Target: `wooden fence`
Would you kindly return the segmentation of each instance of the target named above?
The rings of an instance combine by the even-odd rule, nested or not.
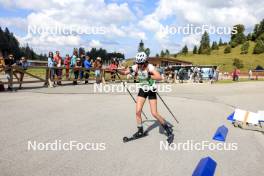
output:
[[[33,66],[27,67],[27,69],[26,70],[18,66],[14,66],[10,67],[0,66],[0,73],[5,71],[8,70],[10,77],[9,81],[4,82],[0,81],[0,84],[9,84],[12,88],[14,84],[36,83],[44,83],[43,86],[47,86],[49,85],[50,71],[52,69],[56,70],[60,69],[62,73],[60,77],[62,78],[60,79],[58,79],[58,77],[52,80],[53,81],[72,81],[76,80],[74,78],[66,79],[66,74],[63,74],[63,70],[66,70],[66,67],[59,67],[61,68],[55,67],[51,67],[53,68],[42,66]],[[108,76],[106,75],[111,73],[111,70],[109,69],[101,69],[101,79],[102,83],[106,83],[106,81],[110,80]],[[45,73],[44,78],[38,75],[33,74],[29,72],[30,69],[34,69],[45,70]],[[26,80],[21,81],[19,77],[18,78],[17,73],[24,73],[24,75],[26,75],[36,79],[37,80],[30,80],[24,81]],[[87,72],[88,70],[84,68],[80,68],[79,71]],[[71,67],[69,70],[70,73],[68,74],[72,75],[73,74],[73,70]],[[88,74],[91,74],[96,69],[91,69],[88,71],[92,71]]]

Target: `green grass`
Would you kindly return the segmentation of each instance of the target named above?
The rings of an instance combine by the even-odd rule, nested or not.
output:
[[[190,53],[186,55],[178,55],[177,58],[178,59],[192,62],[193,64],[202,65],[216,65],[220,66],[220,70],[223,71],[232,71],[234,67],[232,64],[233,64],[233,58],[237,58],[243,61],[244,66],[245,67],[240,70],[243,71],[248,71],[248,69],[255,69],[257,65],[260,65],[264,67],[264,54],[252,54],[255,43],[254,42],[250,42],[249,53],[244,55],[240,54],[241,50],[240,51],[241,45],[238,46],[234,48],[232,48],[231,53],[225,54],[224,55],[224,50],[225,46],[221,46],[218,50],[213,50],[211,54],[212,55],[206,55],[202,54],[202,55],[198,54],[194,54]]]

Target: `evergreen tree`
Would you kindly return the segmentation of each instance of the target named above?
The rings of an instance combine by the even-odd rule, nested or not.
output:
[[[193,54],[197,54],[198,50],[197,52],[197,46],[195,45],[193,49]]]
[[[149,48],[145,48],[143,41],[141,40],[139,44],[138,51],[139,52],[145,52],[147,55],[148,57],[150,54],[150,49]]]
[[[243,61],[237,58],[236,57],[233,61],[233,66],[234,66],[239,69],[243,68],[244,66]]]
[[[248,52],[249,46],[249,42],[247,41],[248,42],[244,42],[241,46],[241,53],[239,54],[247,54]]]
[[[165,55],[165,53],[162,49],[160,55],[162,57],[166,56]]]
[[[256,41],[255,48],[254,46],[253,54],[259,54],[264,53],[264,33],[258,37]]]
[[[182,52],[184,55],[188,54],[188,48],[186,44],[182,49]]]
[[[212,44],[212,45],[211,49],[214,50],[218,50],[219,48],[217,44],[218,43],[214,41]]]
[[[222,46],[223,45],[222,38],[219,39],[219,44],[217,45]]]
[[[144,52],[145,50],[143,41],[141,40],[139,44],[138,51],[139,52]]]
[[[229,45],[227,45],[224,50],[224,52],[225,54],[230,53],[231,53],[231,46]]]
[[[169,57],[170,53],[168,49],[166,49],[165,52],[166,57]]]
[[[231,34],[231,47],[233,48],[240,44],[244,43],[246,40],[246,38],[244,34],[245,29],[244,25],[240,24],[238,24],[234,26],[233,29],[236,29],[237,33],[235,34]]]
[[[207,34],[206,30],[202,36],[200,43],[199,52],[199,54],[209,54],[211,53],[210,44],[210,39],[208,33]]]
[[[145,52],[148,57],[149,57],[150,53],[150,49],[148,48],[146,48],[144,52]]]

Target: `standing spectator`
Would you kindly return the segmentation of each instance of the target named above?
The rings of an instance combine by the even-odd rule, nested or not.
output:
[[[3,57],[0,55],[0,72],[3,71],[4,61]],[[0,79],[0,92],[5,91],[4,87],[4,83],[3,85]]]
[[[70,67],[71,59],[69,56],[69,54],[66,54],[66,56],[64,62],[65,67],[66,71],[66,79],[69,80],[70,79],[69,76]]]
[[[60,55],[59,51],[56,51],[56,53],[54,57],[54,61],[56,65],[57,69],[56,67],[57,82],[58,85],[61,85],[61,81],[62,71],[61,67],[62,63],[62,59]]]
[[[8,81],[8,89],[6,90],[11,91],[13,90],[12,83],[11,83],[13,75],[11,75],[12,73],[12,66],[15,66],[16,65],[13,54],[11,54],[7,57],[9,58],[4,59],[5,73],[6,77]]]
[[[111,79],[113,83],[115,81],[116,73],[115,72],[117,71],[115,71],[118,67],[118,66],[114,58],[111,62],[111,65],[110,63],[109,68],[111,72]]]
[[[248,79],[251,80],[252,80],[253,74],[252,70],[250,69],[248,73]]]
[[[84,69],[84,63],[86,59],[84,54],[82,54],[80,59],[81,59],[82,66]],[[80,70],[80,79],[82,80],[84,76],[84,70]]]
[[[49,52],[48,61],[49,75],[49,87],[54,87],[53,82],[54,81],[55,69],[54,70],[55,63],[53,59],[53,53],[51,52]]]
[[[101,80],[101,72],[102,66],[101,57],[97,57],[96,61],[94,62],[93,66],[95,70],[96,83],[99,84],[100,84]]]
[[[238,81],[239,80],[240,70],[236,68],[235,68],[232,75],[233,75],[233,81]]]
[[[74,78],[73,85],[77,85],[77,81],[80,74],[80,70],[82,69],[82,65],[81,60],[82,59],[78,58],[77,57],[75,65],[73,66],[74,74]]]
[[[211,84],[213,83],[214,73],[214,68],[212,67],[213,68],[209,68],[208,73],[209,80]]]
[[[25,57],[21,57],[21,58],[17,64],[21,69],[26,70],[27,70],[27,69],[29,65],[29,64],[26,59]],[[22,83],[24,76],[24,72],[19,71],[17,72],[20,76],[19,77],[19,83],[20,81],[19,85],[19,89],[22,89]]]
[[[84,61],[85,75],[85,84],[87,84],[89,79],[90,71],[90,70],[92,67],[92,62],[89,56],[87,54],[85,61]]]
[[[220,73],[219,67],[216,67],[214,73],[214,81],[218,81],[219,79],[219,71]]]
[[[199,71],[198,67],[194,67],[193,72],[193,82],[196,83],[198,82],[199,78]]]
[[[78,53],[75,49],[71,58],[70,66],[72,69],[70,76],[71,78],[71,76],[74,71],[74,66],[76,63]]]

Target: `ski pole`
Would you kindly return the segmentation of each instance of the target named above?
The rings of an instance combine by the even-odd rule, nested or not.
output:
[[[136,100],[135,99],[127,87],[126,87],[124,82],[119,75],[117,71],[115,73],[119,79],[122,83],[123,85],[126,89],[129,94],[135,103],[136,103]],[[147,121],[148,119],[146,115],[142,109],[142,113],[143,115],[146,119]]]
[[[166,107],[167,109],[173,117],[178,124],[179,122],[171,111],[170,109],[164,101],[158,92],[156,92],[158,96]]]

